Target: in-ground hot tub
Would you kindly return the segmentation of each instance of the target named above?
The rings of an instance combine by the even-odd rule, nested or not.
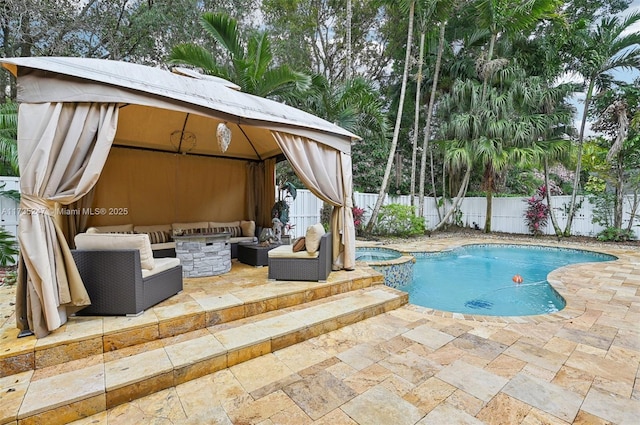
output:
[[[393,249],[373,246],[371,247],[360,247],[356,248],[356,262],[364,262],[375,270],[381,273],[384,277],[385,285],[395,288],[406,285],[412,282],[413,278],[413,266],[415,262],[415,258],[410,255],[405,255],[399,251]]]

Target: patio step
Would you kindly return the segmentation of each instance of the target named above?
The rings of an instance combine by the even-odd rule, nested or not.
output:
[[[298,305],[354,290],[382,284],[385,278],[371,269],[364,268],[351,272],[333,272],[328,282],[266,282],[266,267],[257,281],[263,280],[266,284],[243,286],[238,290],[226,292],[222,295],[210,296],[206,294],[196,295],[192,289],[176,295],[135,317],[71,317],[65,325],[45,338],[37,339],[33,337],[17,339],[18,330],[12,327],[8,332],[0,334],[0,378],[22,372],[40,369],[166,338],[175,336],[267,312]],[[204,285],[194,278],[188,285]],[[243,267],[250,270],[255,268],[236,263],[235,267]]]
[[[179,334],[63,364],[20,373],[0,379],[0,388],[14,390],[0,395],[0,423],[43,423],[52,424],[65,423],[95,414],[118,405],[197,378],[331,331],[397,308],[409,302],[406,293],[381,285],[376,285],[342,293],[228,322]]]

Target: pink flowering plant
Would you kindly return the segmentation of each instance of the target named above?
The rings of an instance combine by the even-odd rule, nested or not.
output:
[[[543,230],[547,223],[549,212],[549,206],[544,202],[546,198],[546,187],[543,185],[539,187],[534,195],[526,200],[528,207],[525,213],[525,221],[530,233],[535,236],[543,234]]]
[[[356,206],[352,207],[352,211],[354,222],[354,226],[357,232],[360,232],[364,226],[365,210]]]

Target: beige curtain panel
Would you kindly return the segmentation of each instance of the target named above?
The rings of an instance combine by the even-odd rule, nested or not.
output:
[[[19,122],[23,123],[18,130],[18,153],[21,176],[20,184],[21,196],[18,239],[21,247],[21,262],[27,272],[20,275],[17,289],[16,312],[18,329],[31,329],[39,339],[66,323],[68,315],[91,303],[89,299],[56,216],[56,206],[68,205],[79,200],[93,188],[99,177],[107,157],[116,132],[119,107],[115,104],[71,103],[46,103],[36,104],[22,103],[19,108]]]
[[[277,131],[272,132],[279,146],[306,187],[319,198],[334,207],[332,216],[331,229],[333,236],[333,269],[345,269],[350,270],[355,268],[355,227],[353,222],[352,181],[352,165],[350,155],[312,141],[304,137]]]

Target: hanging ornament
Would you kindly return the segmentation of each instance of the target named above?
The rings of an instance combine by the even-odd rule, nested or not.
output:
[[[217,136],[218,146],[221,152],[226,152],[230,144],[231,140],[231,131],[228,126],[224,123],[219,123],[217,127],[216,136]]]

